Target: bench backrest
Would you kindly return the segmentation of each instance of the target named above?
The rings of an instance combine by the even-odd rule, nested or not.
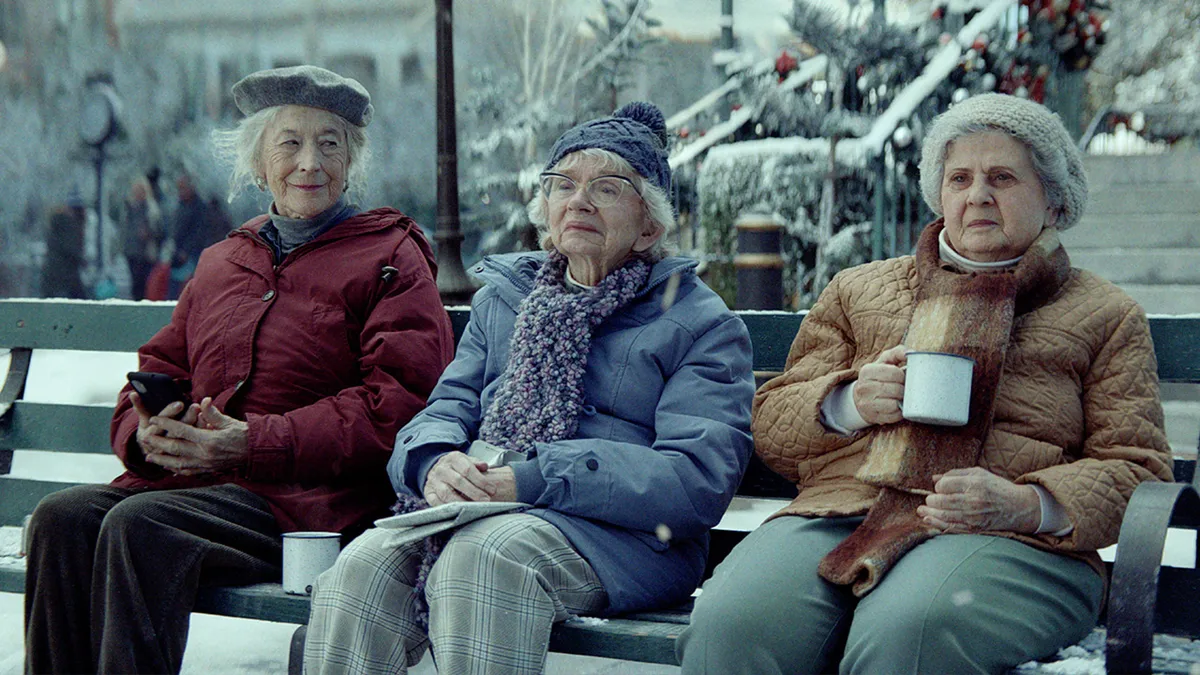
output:
[[[0,419],[0,475],[8,474],[13,450],[47,450],[59,452],[109,454],[108,429],[113,409],[105,405],[54,404],[25,401],[22,396],[32,349],[47,349],[133,352],[169,321],[173,303],[71,301],[53,300],[0,300],[0,348],[11,348],[13,356],[8,376],[0,392],[0,411],[7,410]],[[1151,329],[1158,357],[1159,378],[1164,382],[1200,383],[1200,315],[1184,317],[1151,317]],[[754,350],[753,365],[760,382],[783,369],[789,348],[805,313],[739,311],[750,332]],[[6,477],[0,479],[0,525],[18,525],[44,495],[64,487],[65,483]],[[794,487],[754,458],[738,492],[742,496],[790,498],[796,494]],[[456,337],[461,335],[470,315],[466,307],[449,310]],[[1192,482],[1195,460],[1176,460],[1176,480]],[[739,537],[714,538],[714,559],[722,557],[720,549],[733,545]]]
[[[15,300],[0,300],[0,347],[13,350],[12,365],[0,394],[0,412],[11,406],[0,420],[0,475],[7,474],[14,449],[110,454],[107,431],[112,409],[107,406],[28,402],[21,398],[31,350],[44,349],[134,352],[168,321],[175,304],[119,301]],[[1158,356],[1160,381],[1200,383],[1200,316],[1151,318],[1151,329]],[[754,352],[753,364],[760,381],[782,370],[791,344],[805,313],[744,311],[739,313],[751,333]],[[60,483],[8,479],[0,503],[0,524],[18,524],[45,493],[63,487]],[[756,461],[739,491],[740,495],[791,497],[796,489]],[[456,337],[462,334],[470,313],[466,307],[449,309]],[[1182,461],[1176,469],[1182,479],[1190,481],[1195,464]]]

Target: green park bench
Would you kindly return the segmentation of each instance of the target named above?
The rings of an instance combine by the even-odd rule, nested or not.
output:
[[[11,349],[11,364],[0,395],[0,526],[19,526],[42,497],[69,484],[10,477],[13,450],[38,450],[68,453],[110,453],[108,432],[112,409],[105,406],[33,402],[23,399],[32,350],[45,349],[133,352],[168,321],[173,304],[112,301],[0,300],[0,349]],[[1134,494],[1122,525],[1103,624],[1107,629],[1107,667],[1110,672],[1151,672],[1152,642],[1155,633],[1200,639],[1200,570],[1160,566],[1167,528],[1200,529],[1200,498],[1195,481],[1195,458],[1182,458],[1175,461],[1175,483],[1141,484]],[[675,640],[688,621],[690,606],[633,614],[601,621],[568,621],[555,626],[551,640],[551,651],[673,665]],[[206,587],[199,595],[196,612],[300,624],[292,643],[291,671],[299,673],[299,653],[309,612],[309,598],[285,594],[277,583],[235,587]],[[755,459],[722,523],[713,532],[710,569],[742,538],[796,493],[794,488]],[[1200,315],[1183,317],[1161,316],[1150,318],[1161,382],[1200,383]],[[754,366],[761,381],[781,369],[803,314],[784,312],[741,312],[754,344]],[[0,567],[0,592],[24,592],[25,570]],[[460,308],[450,312],[458,336],[467,322],[468,310]]]

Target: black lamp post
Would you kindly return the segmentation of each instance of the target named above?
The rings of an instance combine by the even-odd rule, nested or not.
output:
[[[461,244],[464,238],[460,231],[457,162],[453,46],[452,0],[436,0],[437,135],[437,196],[438,204],[436,233],[438,272],[437,284],[443,303],[449,305],[468,304],[476,288],[466,274],[462,260]]]

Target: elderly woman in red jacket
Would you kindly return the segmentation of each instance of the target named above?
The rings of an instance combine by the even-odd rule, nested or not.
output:
[[[140,370],[168,374],[190,395],[190,401],[150,411],[134,392],[124,391],[113,417],[111,441],[128,471],[109,485],[73,487],[45,498],[34,513],[26,592],[27,668],[29,672],[179,672],[196,591],[203,584],[248,584],[279,579],[282,532],[301,530],[337,531],[352,537],[387,512],[395,497],[385,469],[397,430],[419,411],[453,353],[453,333],[435,287],[435,257],[414,221],[389,207],[361,212],[345,194],[364,185],[369,154],[364,130],[373,112],[367,91],[357,82],[319,68],[302,66],[254,73],[234,86],[235,103],[247,116],[236,130],[216,135],[218,144],[234,161],[233,186],[254,183],[274,198],[268,210],[204,252],[167,325],[139,350]]]

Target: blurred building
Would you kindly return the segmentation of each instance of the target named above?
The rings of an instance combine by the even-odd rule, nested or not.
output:
[[[113,19],[124,48],[140,52],[164,49],[183,59],[190,72],[189,83],[198,113],[214,118],[233,117],[236,113],[230,92],[231,85],[249,73],[260,69],[305,64],[319,65],[361,81],[376,99],[388,100],[397,97],[404,86],[433,81],[435,70],[433,31],[434,2],[427,0],[260,0],[251,3],[237,0],[108,0],[115,4]]]

